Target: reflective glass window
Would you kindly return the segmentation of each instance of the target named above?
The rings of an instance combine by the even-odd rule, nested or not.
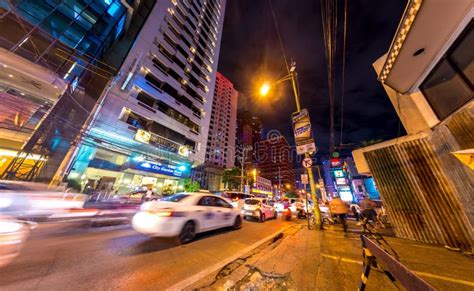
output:
[[[440,120],[444,119],[474,97],[472,85],[474,49],[472,49],[473,43],[473,33],[472,31],[474,26],[471,22],[452,47],[435,67],[423,82],[420,87],[421,90]]]
[[[61,36],[62,34],[66,29],[71,20],[59,11],[54,11],[40,26],[40,27],[50,33],[53,37],[57,38]]]
[[[471,23],[471,27],[466,34],[458,44],[454,47],[452,52],[449,57],[457,68],[469,81],[472,87],[474,84],[474,28],[473,30],[474,23]]]
[[[64,35],[75,43],[73,47],[74,47],[79,43],[86,33],[86,31],[80,27],[77,23],[74,23],[70,25],[65,32]]]

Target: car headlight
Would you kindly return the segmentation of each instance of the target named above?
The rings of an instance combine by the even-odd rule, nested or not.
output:
[[[17,232],[21,230],[24,224],[16,222],[12,221],[0,221],[0,232],[1,234]]]

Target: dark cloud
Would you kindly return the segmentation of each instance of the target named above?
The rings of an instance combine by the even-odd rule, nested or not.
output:
[[[387,51],[406,3],[399,0],[376,1],[372,0],[348,1],[348,8],[344,112],[343,143],[357,143],[362,140],[379,138],[388,139],[396,137],[398,133],[398,119],[391,104],[377,78],[372,66],[373,62]],[[233,81],[237,89],[250,96],[250,106],[253,112],[261,117],[265,128],[279,130],[292,142],[290,119],[291,112],[296,111],[290,84],[277,88],[269,99],[263,99],[255,95],[259,83],[266,79],[275,80],[285,73],[285,66],[274,25],[268,0],[228,0],[227,5],[219,65],[219,71]],[[301,92],[301,105],[309,109],[318,145],[322,150],[327,149],[329,136],[329,105],[326,69],[320,10],[320,2],[315,0],[273,0],[273,5],[287,57],[297,62]],[[337,75],[336,86],[336,130],[340,129],[341,95],[342,26],[342,16],[338,23],[340,29],[336,68]],[[338,0],[338,8],[342,15],[344,1]],[[336,144],[340,143],[338,131]]]

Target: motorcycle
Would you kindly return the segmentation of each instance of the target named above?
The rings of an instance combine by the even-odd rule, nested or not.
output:
[[[307,214],[304,208],[298,208],[297,211],[297,218],[300,219],[305,219],[307,218]]]
[[[287,221],[291,221],[292,217],[292,214],[290,209],[288,208],[286,208],[282,213],[282,218]]]

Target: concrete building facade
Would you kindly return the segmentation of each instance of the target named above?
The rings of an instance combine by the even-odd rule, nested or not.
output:
[[[181,1],[171,0],[169,1],[157,1],[137,37],[132,48],[126,58],[114,83],[110,86],[98,108],[97,113],[87,131],[89,137],[80,147],[73,163],[68,178],[80,179],[84,187],[110,191],[127,192],[144,188],[152,188],[159,193],[166,189],[181,190],[179,183],[181,179],[190,175],[191,169],[204,163],[213,101],[214,90],[226,0]]]
[[[235,158],[236,125],[237,113],[237,109],[238,91],[234,89],[232,82],[218,72],[216,76],[216,83],[214,93],[214,97],[209,128],[209,134],[207,143],[205,163],[211,165],[229,169],[234,166]]]
[[[408,135],[357,150],[352,153],[359,173],[372,175],[389,214],[397,236],[446,246],[471,252],[474,245],[474,174],[471,166],[474,149],[474,76],[473,72],[474,60],[474,8],[471,0],[462,0],[454,2],[439,0],[410,0],[388,53],[374,63],[374,68]]]
[[[293,189],[296,183],[296,179],[293,164],[292,152],[291,147],[284,136],[274,136],[274,137],[260,141],[258,144],[258,148],[256,152],[257,168],[260,176],[271,180],[272,184],[278,187],[278,189],[283,189],[283,187],[288,186]]]

